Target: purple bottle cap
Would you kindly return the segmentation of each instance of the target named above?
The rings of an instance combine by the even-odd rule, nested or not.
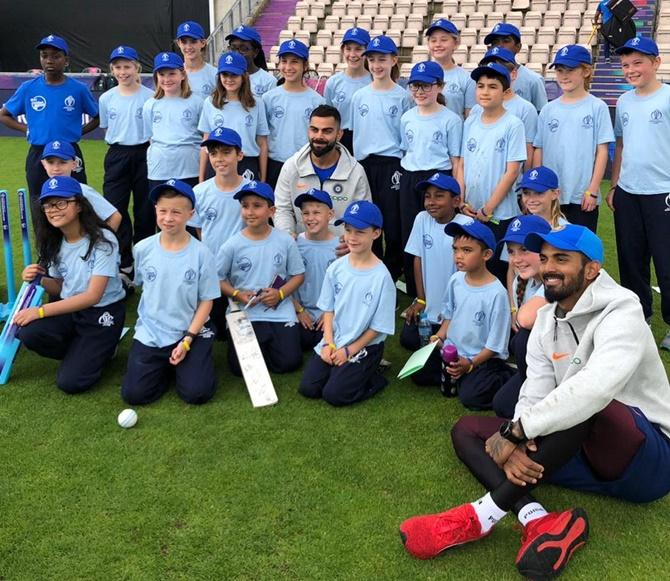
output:
[[[456,346],[452,343],[445,343],[441,351],[441,356],[443,361],[447,363],[454,362],[458,360],[458,352]]]

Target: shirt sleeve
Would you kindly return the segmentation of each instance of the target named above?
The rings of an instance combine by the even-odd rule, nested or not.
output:
[[[476,97],[475,92],[476,88],[476,84],[472,78],[468,78],[466,82],[465,90],[464,107],[466,109],[471,109],[475,106],[476,102]]]
[[[446,129],[448,153],[450,157],[461,157],[461,147],[463,128],[463,121],[455,115],[449,118],[446,125]]]
[[[291,276],[302,274],[305,272],[305,266],[296,242],[289,237],[287,247],[287,273]]]
[[[152,107],[156,100],[152,97],[145,102],[143,106],[143,119],[144,135],[147,140],[151,139],[153,133],[152,128],[153,121],[152,120]]]
[[[450,320],[452,319],[455,306],[454,305],[454,296],[455,276],[459,273],[454,273],[447,284],[443,299],[442,310],[441,315],[442,313],[443,320]]]
[[[102,196],[96,192],[86,192],[84,195],[89,202],[96,214],[104,221],[108,220],[117,210],[111,203]]]
[[[533,146],[536,148],[543,148],[544,135],[545,127],[546,126],[544,109],[538,114],[537,128],[533,142]]]
[[[334,293],[333,274],[332,276],[333,268],[332,264],[326,271],[317,304],[317,308],[325,312],[334,312],[334,300],[335,298]]]
[[[532,144],[534,140],[537,133],[538,119],[538,114],[536,110],[532,106],[528,108],[525,117],[523,121],[524,125],[524,129],[526,142]]]
[[[25,113],[25,101],[26,97],[25,95],[27,84],[31,81],[27,81],[20,86],[8,101],[4,103],[4,107],[14,118]]]
[[[384,278],[380,290],[380,296],[378,301],[370,323],[369,328],[379,333],[389,335],[393,335],[395,331],[395,317],[396,295],[396,290],[389,273],[384,271]]]
[[[517,161],[524,162],[527,158],[527,154],[525,138],[525,133],[523,123],[519,120],[515,118],[518,122],[511,125],[508,131],[507,150],[507,156],[506,161],[509,162]]]
[[[225,280],[229,281],[232,273],[232,267],[233,251],[230,243],[232,239],[231,239],[223,245],[219,250],[216,257],[216,266],[219,280]]]
[[[414,256],[423,257],[423,240],[422,215],[420,212],[415,218],[407,243],[405,247],[405,252]]]
[[[99,128],[106,129],[108,125],[107,101],[109,97],[109,91],[100,96],[98,104],[99,108],[99,121],[100,119]]]
[[[489,333],[486,342],[485,347],[503,356],[507,355],[510,330],[511,326],[511,315],[507,299],[507,294],[503,287],[494,297],[490,313],[490,324]]]
[[[98,104],[94,98],[90,90],[84,85],[82,85],[81,97],[82,97],[82,111],[92,117],[98,117],[99,111]]]
[[[119,263],[119,258],[118,245],[115,240],[110,240],[110,237],[104,236],[104,240],[99,241],[96,245],[93,252],[93,268],[91,272],[91,276],[103,276],[113,278],[118,275]]]
[[[213,130],[210,120],[210,111],[213,106],[208,98],[204,104],[201,111],[197,129],[202,133],[209,133]]]
[[[257,113],[257,121],[256,136],[269,136],[269,129],[265,110],[265,106],[264,102],[261,98],[257,98],[256,102],[258,110]]]
[[[212,300],[219,298],[221,294],[219,283],[216,273],[215,262],[214,256],[209,249],[203,246],[201,250],[203,255],[200,263],[200,267],[198,287],[198,297],[199,301]]]
[[[599,144],[615,142],[615,139],[611,119],[608,108],[605,106],[599,106],[597,114],[597,121],[596,119],[598,129],[597,142]]]

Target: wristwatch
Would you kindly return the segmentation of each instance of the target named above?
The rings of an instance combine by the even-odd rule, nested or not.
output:
[[[505,439],[517,445],[527,441],[527,439],[525,436],[521,437],[514,435],[513,430],[515,422],[513,420],[509,420],[502,424],[499,430],[499,434]]]

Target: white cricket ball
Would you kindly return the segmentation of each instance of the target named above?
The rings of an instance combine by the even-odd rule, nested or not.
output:
[[[126,429],[131,428],[135,426],[138,420],[138,416],[134,409],[125,409],[118,415],[117,420],[119,426]]]

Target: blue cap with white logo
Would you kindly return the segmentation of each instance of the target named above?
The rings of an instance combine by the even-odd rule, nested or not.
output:
[[[261,37],[259,33],[252,27],[243,25],[240,25],[233,30],[230,34],[225,37],[225,40],[238,39],[246,41],[254,42],[261,46]]]
[[[551,231],[551,225],[543,218],[536,215],[520,215],[513,219],[507,229],[504,237],[497,243],[500,245],[507,242],[522,244],[523,245],[528,234],[535,233],[545,234]]]
[[[475,68],[470,75],[474,81],[478,81],[483,76],[491,77],[491,76],[505,79],[509,85],[511,79],[509,71],[501,64],[493,62],[490,62],[485,65]]]
[[[483,65],[500,60],[516,65],[517,63],[513,52],[503,47],[497,46],[488,50],[485,54],[483,58],[479,62],[479,66]]]
[[[495,250],[496,244],[495,236],[490,228],[484,224],[476,220],[472,220],[466,223],[461,223],[451,222],[445,226],[445,233],[450,236],[455,237],[463,234],[481,241],[491,250]]]
[[[659,56],[659,50],[656,42],[650,38],[639,36],[633,37],[635,38],[630,39],[621,47],[620,47],[614,51],[618,54],[626,54],[630,52],[637,52],[653,56]]]
[[[40,42],[36,45],[35,49],[49,48],[47,47],[55,48],[62,51],[67,55],[69,54],[69,50],[67,42],[61,37],[53,35],[49,35],[46,37],[42,38]]]
[[[365,53],[367,55],[372,53],[391,54],[395,55],[399,52],[394,41],[388,36],[381,35],[372,39],[368,44]]]
[[[45,145],[40,159],[45,159],[51,157],[56,157],[65,160],[74,160],[76,157],[76,153],[74,148],[68,141],[53,140]]]
[[[277,53],[277,56],[280,57],[284,55],[291,54],[300,58],[304,60],[308,60],[309,54],[309,50],[307,46],[299,40],[292,39],[282,42]]]
[[[444,173],[436,172],[427,180],[421,181],[415,186],[415,190],[419,192],[424,191],[430,186],[433,186],[441,190],[448,191],[455,197],[461,195],[461,190],[457,181],[452,177]]]
[[[346,30],[346,31],[342,38],[341,44],[348,42],[353,42],[361,45],[367,47],[370,41],[370,36],[368,31],[361,28],[356,27]]]
[[[564,66],[571,69],[577,67],[581,64],[592,65],[592,59],[591,52],[581,45],[566,45],[559,50],[556,55],[552,64],[550,64],[550,68],[558,66]]]
[[[235,130],[224,127],[218,127],[210,132],[207,139],[201,142],[200,146],[205,147],[209,145],[214,145],[221,144],[236,147],[240,150],[242,149],[242,141],[240,135]]]
[[[558,249],[563,250],[577,252],[581,253],[591,260],[604,264],[604,250],[602,242],[599,237],[587,228],[579,225],[568,224],[553,230],[547,233],[531,233],[525,238],[524,245],[529,251],[539,253],[544,242]]]
[[[297,207],[301,207],[303,203],[311,201],[320,202],[327,205],[331,210],[333,207],[332,200],[330,196],[327,192],[313,188],[297,196],[293,204]]]
[[[39,199],[40,201],[50,197],[57,197],[66,198],[74,196],[82,196],[81,184],[75,179],[69,176],[56,176],[49,179],[43,183]]]
[[[246,195],[256,195],[269,201],[273,206],[275,199],[272,187],[266,183],[253,180],[245,184],[233,197],[233,198],[241,201]]]
[[[544,192],[551,189],[556,189],[559,187],[558,176],[554,171],[544,166],[540,166],[533,168],[524,173],[516,191],[523,189],[529,189],[538,192]]]
[[[441,30],[450,34],[459,35],[460,33],[457,27],[453,23],[448,20],[444,19],[437,19],[430,24],[425,33],[426,36],[430,36],[430,35],[437,30]]]
[[[137,52],[134,48],[127,46],[121,45],[112,50],[110,54],[109,61],[110,63],[117,59],[124,59],[131,60],[139,62],[139,57]]]
[[[206,39],[206,35],[202,26],[196,22],[192,21],[187,21],[180,24],[177,29],[177,33],[176,38],[179,39],[186,37],[191,38],[198,40],[202,40]]]
[[[175,53],[171,52],[162,52],[155,56],[154,61],[153,73],[163,69],[184,69],[184,63],[181,57]]]
[[[484,39],[484,44],[488,45],[492,43],[495,39],[495,37],[503,37],[510,36],[515,37],[518,42],[522,41],[521,40],[521,33],[517,27],[508,23],[502,22],[496,24],[488,35]]]
[[[218,64],[218,72],[221,73],[227,72],[236,75],[242,75],[246,72],[248,67],[246,59],[240,54],[236,52],[225,52],[219,57]]]
[[[412,67],[408,83],[413,83],[420,82],[433,84],[437,82],[442,82],[444,78],[444,72],[441,66],[437,62],[431,61],[425,61],[416,64]]]
[[[190,185],[183,181],[175,179],[169,179],[164,183],[157,186],[152,189],[149,196],[151,202],[156,203],[161,193],[168,190],[175,191],[181,195],[189,199],[193,207],[195,206],[195,196],[192,188]]]
[[[343,223],[357,228],[364,229],[369,227],[376,228],[383,228],[383,217],[381,211],[375,204],[366,200],[359,200],[349,204],[342,217],[334,222],[335,227]]]

